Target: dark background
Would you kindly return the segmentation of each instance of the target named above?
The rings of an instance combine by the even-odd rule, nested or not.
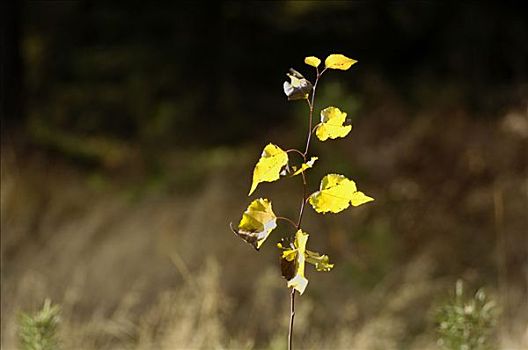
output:
[[[3,4],[2,21],[4,28],[3,68],[5,119],[19,128],[37,118],[52,128],[78,135],[97,134],[157,147],[191,145],[238,144],[261,134],[261,130],[252,126],[270,127],[287,123],[291,118],[291,110],[276,92],[290,66],[309,73],[301,61],[305,55],[325,56],[333,52],[346,52],[360,62],[342,84],[361,96],[368,93],[360,88],[376,78],[391,87],[405,103],[422,106],[446,95],[481,115],[490,116],[523,97],[517,88],[526,82],[528,67],[526,5],[522,2],[314,2],[216,2],[206,5],[193,2],[163,3],[121,2],[59,1],[26,2],[8,1]],[[215,127],[203,129],[204,122]]]

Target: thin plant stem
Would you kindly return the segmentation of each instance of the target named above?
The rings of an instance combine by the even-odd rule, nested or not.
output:
[[[292,350],[293,348],[293,327],[295,312],[295,289],[292,288],[290,296],[290,302],[291,300],[290,307],[290,321],[289,325],[288,342],[288,350]]]
[[[307,140],[305,150],[303,154],[303,157],[306,162],[308,152],[313,131],[313,115],[315,96],[317,85],[319,80],[322,75],[326,70],[326,68],[319,72],[317,69],[317,75],[312,90],[311,99],[306,98],[309,108],[309,123]],[[307,183],[306,178],[304,172],[302,173],[303,185],[303,198],[301,204],[297,225],[297,229],[300,229],[301,224],[305,206],[307,198]]]
[[[303,215],[304,209],[306,203],[307,193],[307,183],[305,174],[302,171],[301,176],[302,174],[303,186],[303,198],[301,202],[300,211],[298,221],[296,226],[298,231],[300,229]]]
[[[313,86],[311,98],[311,102],[308,98],[307,100],[309,107],[310,112],[309,113],[309,131],[307,139],[306,147],[304,153],[305,160],[309,149],[312,133],[313,116],[314,104],[316,90],[318,82],[323,73],[326,71],[326,68],[319,73],[318,69],[316,79]]]
[[[316,87],[321,76],[326,70],[326,68],[320,72],[316,66],[317,74],[313,87],[311,95],[311,99],[306,98],[309,108],[309,122],[307,139],[304,154],[297,150],[290,150],[292,151],[296,151],[301,154],[305,162],[306,162],[308,152],[312,135],[315,129],[313,126],[313,114],[315,97]],[[293,350],[293,328],[295,312],[295,289],[292,287],[291,295],[290,319],[288,337],[288,350]],[[303,197],[301,203],[298,220],[296,226],[297,230],[299,230],[301,226],[304,211],[307,200],[307,182],[305,173],[302,171],[303,193]]]

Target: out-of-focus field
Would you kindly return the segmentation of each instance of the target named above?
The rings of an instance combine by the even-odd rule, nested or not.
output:
[[[133,171],[114,177],[88,172],[54,154],[18,148],[16,142],[3,141],[1,158],[2,310],[2,349],[15,349],[17,312],[37,310],[46,297],[62,306],[60,337],[64,349],[129,349],[246,348],[285,349],[290,295],[279,272],[276,248],[271,241],[258,253],[232,234],[228,222],[237,222],[250,199],[246,197],[252,168],[263,144],[200,150],[173,150],[162,156],[169,177],[150,186],[137,185]],[[295,342],[298,349],[436,349],[434,312],[452,292],[455,280],[462,277],[471,292],[482,286],[502,307],[496,338],[501,349],[528,349],[528,110],[511,109],[494,118],[474,118],[462,108],[411,110],[388,98],[355,121],[352,136],[339,142],[315,143],[313,153],[321,158],[309,175],[311,189],[315,189],[321,176],[331,170],[348,174],[365,191],[377,199],[374,203],[336,215],[318,216],[308,207],[305,228],[311,235],[312,246],[328,254],[336,266],[330,273],[307,272],[310,283],[306,293],[297,299]],[[298,178],[261,185],[257,194],[273,199],[275,212],[294,217],[301,189]],[[287,128],[266,133],[266,140],[293,145],[304,142]]]

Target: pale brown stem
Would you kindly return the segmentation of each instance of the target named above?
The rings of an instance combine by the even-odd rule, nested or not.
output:
[[[304,159],[305,157],[304,153],[297,149],[288,149],[287,151],[286,149],[286,153],[294,152],[299,154]]]
[[[317,74],[316,79],[314,83],[311,98],[311,100],[307,98],[306,100],[308,104],[309,108],[309,123],[307,140],[305,149],[303,154],[301,153],[305,162],[306,162],[308,152],[313,131],[314,131],[313,124],[313,118],[314,102],[316,89],[319,79],[326,69],[320,72],[317,68]],[[293,350],[293,329],[295,310],[295,289],[292,288],[291,293],[291,301],[290,318],[288,338],[288,350]],[[302,221],[305,205],[307,201],[307,182],[306,177],[304,172],[302,172],[303,190],[303,198],[301,204],[298,221],[296,226],[298,231],[300,229]]]
[[[304,172],[302,172],[301,175],[302,175],[303,185],[303,199],[301,203],[300,211],[298,221],[296,226],[298,231],[300,229],[303,215],[305,205],[306,201],[307,191],[307,184],[306,177]]]
[[[312,94],[311,95],[311,99],[306,98],[309,108],[309,123],[307,140],[305,150],[302,155],[306,163],[307,156],[309,149],[311,139],[314,128],[313,127],[313,115],[315,95],[318,82],[322,74],[325,72],[326,68],[319,72],[317,69],[317,76],[313,86]],[[301,224],[305,206],[307,198],[307,183],[306,178],[304,172],[302,173],[303,185],[303,198],[301,204],[297,225],[297,229],[300,229]]]
[[[292,350],[293,348],[293,328],[295,312],[295,289],[292,288],[290,302],[291,300],[290,307],[290,320],[289,324],[288,341],[288,350]]]

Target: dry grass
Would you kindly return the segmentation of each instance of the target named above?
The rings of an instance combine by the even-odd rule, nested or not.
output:
[[[47,296],[63,307],[60,335],[65,349],[284,349],[286,339],[288,299],[285,283],[279,276],[276,253],[271,245],[258,255],[229,232],[228,222],[237,220],[246,203],[247,181],[256,148],[206,153],[196,181],[169,186],[167,191],[155,191],[133,196],[129,186],[118,179],[100,181],[55,158],[38,153],[22,154],[8,145],[2,148],[1,210],[2,250],[2,348],[15,349],[16,312],[35,310]],[[327,275],[309,271],[310,284],[306,294],[299,298],[295,336],[297,348],[350,349],[436,349],[432,311],[446,297],[456,279],[462,277],[475,287],[482,285],[497,296],[503,308],[500,331],[501,349],[520,349],[528,347],[527,256],[526,239],[528,191],[527,170],[528,116],[522,113],[509,114],[495,122],[476,121],[454,112],[452,119],[427,117],[408,122],[397,109],[373,111],[373,123],[366,122],[350,144],[338,143],[339,157],[317,147],[321,159],[342,159],[338,166],[362,183],[378,199],[375,206],[348,212],[343,217],[307,215],[306,222],[317,246],[330,255],[337,267]],[[286,212],[296,197],[286,182],[263,188],[276,203],[276,210]],[[184,151],[167,158],[175,178],[187,171]],[[448,122],[453,131],[443,135],[441,131]],[[321,176],[314,168],[314,178]]]

